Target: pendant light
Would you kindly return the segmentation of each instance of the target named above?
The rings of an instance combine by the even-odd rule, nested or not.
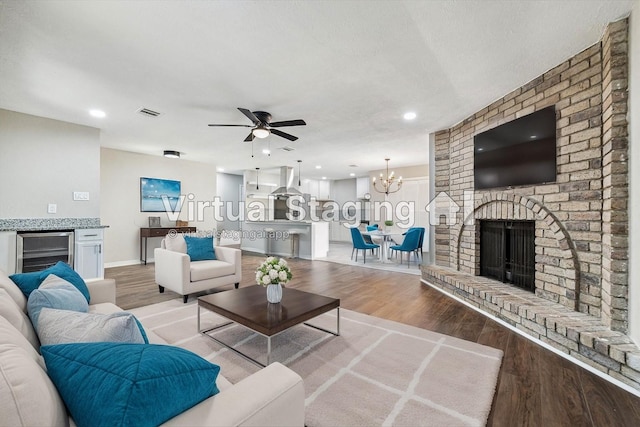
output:
[[[256,170],[256,190],[259,190],[259,169],[261,169],[257,167],[255,168]]]
[[[298,178],[298,185],[300,188],[301,184],[301,171],[300,173],[301,168],[301,164],[302,160],[297,160],[299,169]]]

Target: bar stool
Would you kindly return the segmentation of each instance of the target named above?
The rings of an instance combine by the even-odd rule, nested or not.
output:
[[[297,258],[299,255],[299,237],[301,233],[300,230],[289,230],[288,233],[291,240],[291,253],[290,258]],[[297,249],[298,254],[296,254],[296,247]]]
[[[275,236],[275,229],[271,228],[265,228],[264,231],[266,235],[266,247],[265,254],[269,256],[272,254],[272,240]]]

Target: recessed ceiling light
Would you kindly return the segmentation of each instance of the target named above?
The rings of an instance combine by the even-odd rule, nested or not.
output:
[[[350,173],[350,176],[353,177],[357,174],[354,173]]]
[[[325,180],[328,178],[325,176],[323,176],[322,179]]]
[[[90,111],[89,109],[89,114],[94,117],[98,118],[102,118],[106,117],[106,113],[104,111],[96,109],[91,109]]]
[[[406,120],[412,120],[416,118],[417,116],[415,112],[408,112],[404,114],[403,118]]]
[[[163,152],[164,157],[171,158],[180,158],[180,153],[179,151],[171,150],[164,150],[164,154]]]
[[[217,170],[219,172],[224,172],[225,169],[221,167],[218,167]]]
[[[320,169],[323,167],[320,165],[316,165],[315,167],[316,169]]]
[[[270,154],[270,150],[268,149],[263,149],[262,152],[264,154]]]

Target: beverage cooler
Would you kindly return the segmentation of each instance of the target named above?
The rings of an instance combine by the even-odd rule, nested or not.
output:
[[[16,255],[16,273],[22,273],[40,271],[45,269],[55,264],[60,260],[72,266],[74,265],[74,233],[71,229],[62,231],[26,232],[18,232],[17,236]]]

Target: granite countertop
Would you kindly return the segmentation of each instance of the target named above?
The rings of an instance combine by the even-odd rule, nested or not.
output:
[[[82,229],[105,228],[109,226],[100,224],[100,218],[20,218],[18,219],[0,219],[0,231],[46,231]]]

